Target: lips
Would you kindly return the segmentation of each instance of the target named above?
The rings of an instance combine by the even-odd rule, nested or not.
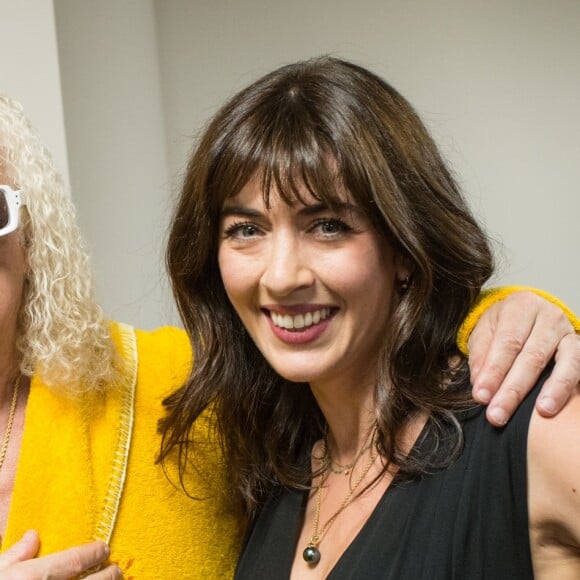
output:
[[[282,342],[293,346],[306,345],[315,341],[325,334],[339,308],[316,305],[273,306],[261,309],[265,316],[274,335]]]
[[[311,311],[301,312],[297,314],[293,314],[277,312],[273,310],[269,310],[269,314],[272,321],[275,326],[281,329],[299,331],[318,324],[332,315],[332,309],[329,307],[322,307]]]

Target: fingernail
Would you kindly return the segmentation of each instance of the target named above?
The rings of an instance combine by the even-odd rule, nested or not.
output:
[[[506,412],[502,409],[498,407],[494,407],[489,409],[488,413],[490,418],[494,421],[495,424],[502,426],[506,424],[508,420],[508,416]]]
[[[555,400],[551,397],[545,396],[538,401],[538,405],[546,412],[551,414],[555,413],[557,409]]]
[[[488,390],[484,388],[476,390],[476,396],[478,401],[484,404],[488,404],[491,399],[491,392]]]

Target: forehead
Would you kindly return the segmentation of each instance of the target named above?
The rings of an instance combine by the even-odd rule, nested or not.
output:
[[[14,170],[13,167],[11,172],[9,163],[5,161],[4,157],[4,151],[0,145],[0,185],[6,185],[14,189],[20,189],[17,185],[17,179],[15,179]]]
[[[353,199],[338,177],[332,180],[331,187],[326,187],[324,193],[320,193],[311,185],[303,179],[266,179],[263,173],[255,173],[247,183],[235,194],[224,201],[224,208],[235,206],[250,206],[263,207],[268,210],[281,204],[294,208],[306,207],[314,205],[333,206],[341,206],[347,203],[353,204]]]

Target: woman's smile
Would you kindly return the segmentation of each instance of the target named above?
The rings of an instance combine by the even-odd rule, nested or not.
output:
[[[285,314],[282,312],[277,312],[274,308],[267,311],[274,325],[283,329],[299,331],[318,324],[331,316],[334,309],[326,307],[311,309],[307,306],[304,306],[304,313],[294,314]]]
[[[290,312],[285,308],[264,308],[262,309],[271,326],[272,332],[279,340],[291,344],[306,344],[316,340],[323,334],[330,324],[333,317],[338,312],[338,308],[330,307],[313,307],[306,305],[298,305],[290,308]],[[298,310],[295,314],[291,312]]]
[[[302,201],[287,205],[274,191],[266,208],[259,180],[253,178],[237,195],[226,202],[222,216],[218,259],[224,286],[232,304],[260,351],[276,371],[289,380],[299,382],[322,382],[337,379],[358,385],[375,372],[377,358],[386,334],[396,280],[399,276],[394,252],[384,237],[377,232],[363,212],[356,206],[349,203],[346,192],[333,210],[322,205],[305,190],[301,195]]]

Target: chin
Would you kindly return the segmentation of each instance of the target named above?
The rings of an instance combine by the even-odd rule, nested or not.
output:
[[[318,380],[322,377],[327,376],[330,369],[326,362],[321,360],[323,353],[301,352],[275,352],[264,349],[262,353],[267,361],[277,374],[289,381],[297,383],[310,383]]]
[[[309,383],[315,379],[317,375],[310,370],[300,369],[295,368],[290,368],[286,365],[283,367],[272,365],[275,371],[281,376],[285,379],[291,382],[300,383]]]

